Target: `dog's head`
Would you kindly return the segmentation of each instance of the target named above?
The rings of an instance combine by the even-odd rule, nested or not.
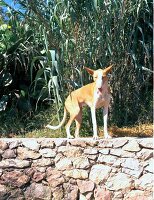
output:
[[[103,82],[107,80],[107,76],[109,72],[110,74],[113,65],[110,65],[110,66],[104,69],[93,70],[89,68],[85,67],[83,68],[86,69],[86,70],[89,74],[93,76],[93,79],[95,83],[96,81],[96,86],[97,88],[101,88],[103,84]]]

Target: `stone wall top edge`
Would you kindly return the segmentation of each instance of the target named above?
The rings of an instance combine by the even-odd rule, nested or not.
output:
[[[0,138],[0,140],[11,142],[14,141],[23,141],[32,140],[41,141],[46,140],[50,141],[48,140],[52,141],[61,140],[66,141],[64,140],[69,141],[96,141],[100,142],[101,141],[105,141],[112,142],[116,140],[135,140],[139,141],[144,140],[152,140],[154,143],[154,137],[143,138],[131,137],[120,137],[109,139],[100,138],[97,140],[93,140],[93,138],[92,137],[86,138],[81,137],[83,138],[66,139],[68,138],[46,138],[40,137],[42,138]]]

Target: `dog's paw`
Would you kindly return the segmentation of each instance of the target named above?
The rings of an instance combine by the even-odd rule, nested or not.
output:
[[[66,138],[69,139],[74,139],[74,136],[70,135]]]
[[[98,136],[93,136],[93,140],[98,140]]]
[[[108,134],[103,137],[106,139],[111,139],[112,137]]]

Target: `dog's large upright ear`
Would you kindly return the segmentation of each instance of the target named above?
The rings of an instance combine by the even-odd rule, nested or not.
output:
[[[103,70],[103,74],[106,75],[110,72],[111,72],[113,65],[110,65],[110,66],[106,68]]]
[[[91,68],[84,67],[84,68],[89,74],[93,75],[94,74],[94,70],[90,69]]]

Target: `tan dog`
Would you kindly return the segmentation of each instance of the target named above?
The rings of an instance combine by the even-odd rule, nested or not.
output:
[[[64,112],[64,116],[61,122],[58,126],[55,126],[47,125],[47,129],[48,128],[55,130],[61,127],[64,123],[66,119],[67,111],[70,113],[70,118],[68,122],[65,127],[66,128],[67,138],[73,138],[73,137],[70,133],[70,127],[73,121],[75,120],[76,124],[75,135],[76,138],[79,137],[79,130],[81,125],[82,119],[82,107],[86,105],[90,107],[91,111],[93,127],[93,138],[96,139],[98,138],[97,130],[96,113],[96,109],[99,108],[104,107],[103,111],[104,125],[104,137],[106,138],[110,138],[112,137],[108,134],[107,127],[108,109],[110,101],[111,96],[110,91],[108,84],[108,79],[107,74],[111,71],[112,65],[104,69],[93,70],[86,67],[83,68],[86,69],[88,73],[92,75],[93,77],[94,82],[93,82],[82,87],[72,92],[71,93],[67,98],[65,102]]]

